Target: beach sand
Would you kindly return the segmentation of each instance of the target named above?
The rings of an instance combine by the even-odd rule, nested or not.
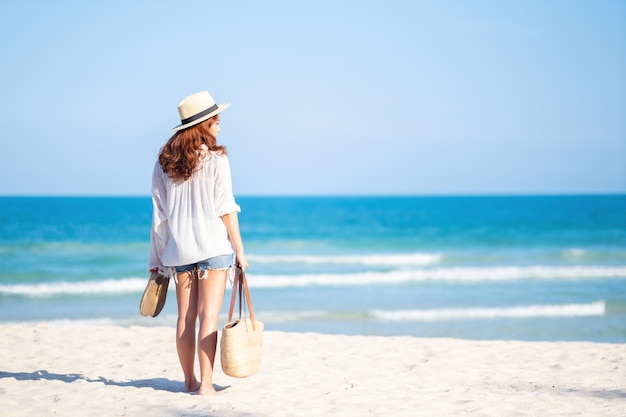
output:
[[[167,327],[131,327],[37,324],[35,325],[0,325],[0,416],[227,416],[529,416],[626,416],[626,347],[622,344],[560,342],[476,341],[403,337],[349,336],[265,331],[263,369],[258,375],[243,379],[227,377],[221,371],[218,354],[214,383],[220,391],[217,397],[202,397],[185,393],[174,344],[174,329]]]

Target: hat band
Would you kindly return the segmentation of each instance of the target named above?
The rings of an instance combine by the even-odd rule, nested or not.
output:
[[[199,113],[195,115],[188,118],[184,119],[181,120],[181,125],[185,125],[201,118],[205,116],[218,109],[218,105],[214,103],[214,105]]]

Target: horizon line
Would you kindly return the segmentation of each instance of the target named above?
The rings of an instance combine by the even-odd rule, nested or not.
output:
[[[272,194],[236,194],[234,198],[348,198],[424,198],[467,197],[574,197],[597,196],[626,196],[626,191],[619,192],[541,192],[531,193],[527,192],[521,193],[442,193],[398,193],[344,194],[333,193],[287,194],[278,193]],[[42,194],[0,194],[0,198],[150,198],[151,194]]]

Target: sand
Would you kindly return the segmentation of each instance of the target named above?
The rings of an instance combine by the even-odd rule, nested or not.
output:
[[[243,379],[231,378],[222,373],[218,360],[214,383],[219,392],[217,397],[204,397],[185,393],[174,344],[174,329],[167,327],[131,327],[37,324],[0,326],[0,416],[233,416],[615,416],[626,417],[626,347],[622,344],[566,342],[476,341],[403,337],[346,336],[265,331],[263,369],[258,375]]]

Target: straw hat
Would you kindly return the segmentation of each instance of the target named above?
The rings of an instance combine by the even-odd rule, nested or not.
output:
[[[178,110],[181,120],[181,124],[173,128],[174,131],[178,131],[198,124],[218,114],[230,106],[230,103],[216,104],[213,98],[207,91],[197,93],[193,94],[183,99],[178,106]]]

